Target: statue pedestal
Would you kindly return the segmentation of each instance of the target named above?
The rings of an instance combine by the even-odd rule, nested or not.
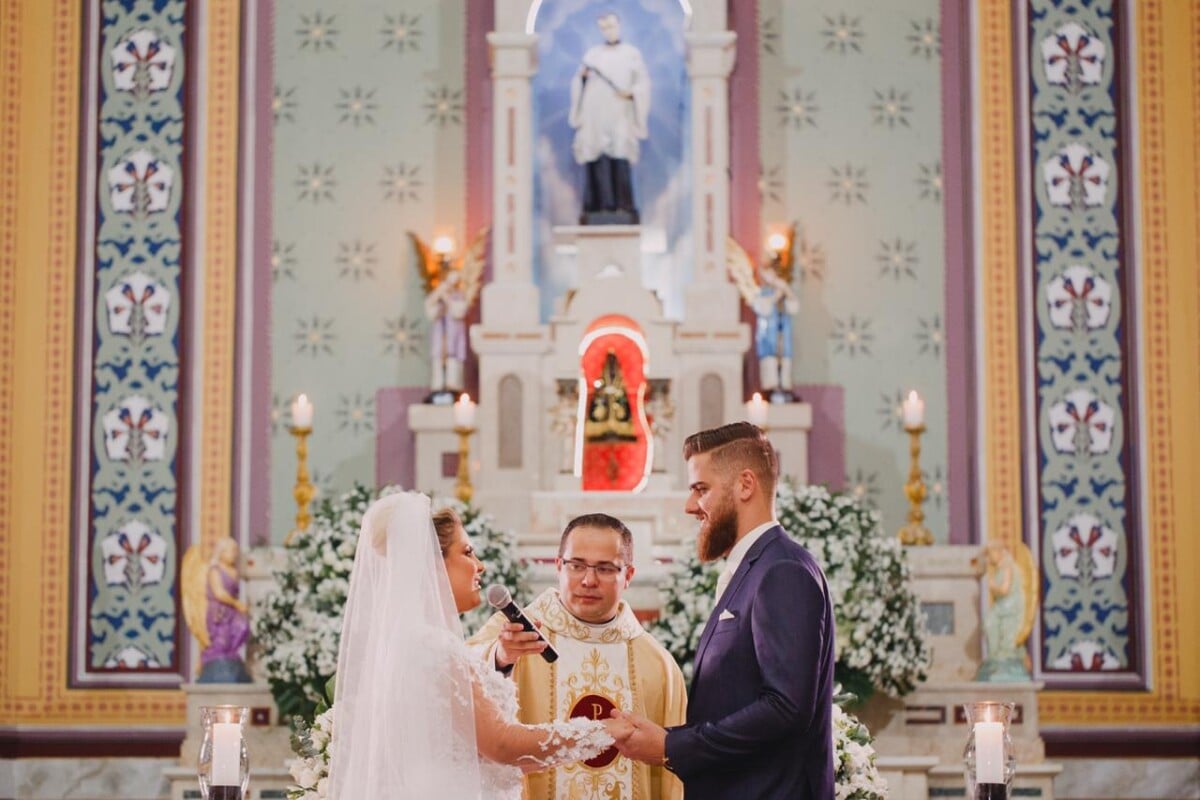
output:
[[[164,774],[170,784],[170,800],[181,800],[201,797],[197,777],[197,765],[202,736],[201,706],[224,705],[246,706],[251,710],[244,733],[250,764],[250,790],[248,798],[286,798],[286,788],[293,783],[285,765],[294,755],[291,748],[289,726],[280,723],[275,703],[267,685],[263,683],[237,684],[192,684],[181,686],[187,700],[186,735],[181,747],[180,766],[168,768]]]
[[[1012,702],[1017,706],[1010,732],[1018,767],[1014,787],[1028,797],[1053,798],[1053,779],[1063,767],[1045,761],[1045,748],[1039,730],[1037,693],[1043,684],[1027,681],[1006,683],[974,681],[981,659],[980,600],[981,578],[973,561],[982,548],[968,545],[907,546],[913,588],[924,610],[934,657],[925,683],[900,700],[877,693],[854,713],[872,733],[881,771],[885,773],[893,798],[927,800],[931,792],[947,797],[964,796],[963,753],[970,735],[962,709],[964,703],[988,699]]]

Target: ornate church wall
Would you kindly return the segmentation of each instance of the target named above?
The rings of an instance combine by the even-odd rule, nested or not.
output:
[[[929,490],[925,521],[937,541],[949,542],[947,336],[963,332],[947,330],[943,203],[962,203],[944,192],[940,10],[937,0],[909,0],[899,3],[845,4],[767,0],[758,4],[758,30],[761,223],[765,230],[798,222],[796,288],[802,306],[795,322],[794,377],[799,384],[836,384],[845,388],[846,486],[882,512],[885,530],[899,530],[909,509],[901,491],[909,466],[908,441],[899,415],[902,398],[914,388],[926,399],[927,431],[922,440],[922,462]],[[968,541],[968,532],[960,530],[956,541]]]
[[[447,224],[462,241],[468,162],[462,125],[464,8],[432,1],[279,8],[273,28],[276,66],[272,354],[271,523],[255,533],[279,541],[290,525],[294,449],[284,427],[291,394],[310,391],[319,409],[312,458],[325,492],[373,477],[373,394],[380,386],[423,386],[429,373],[419,291],[403,230],[432,235]],[[799,220],[813,247],[800,290],[806,304],[798,336],[798,379],[847,385],[847,430],[870,432],[848,442],[850,484],[875,497],[892,528],[898,523],[903,440],[884,430],[897,387],[929,387],[930,407],[949,394],[943,292],[950,275],[938,231],[943,217],[934,195],[941,113],[936,56],[925,57],[924,22],[941,18],[933,2],[915,1],[886,11],[831,12],[806,4],[763,2],[760,20],[763,222]],[[87,742],[154,753],[182,722],[182,700],[174,689],[79,687],[71,676],[79,607],[72,588],[81,568],[93,570],[90,529],[73,527],[76,458],[95,444],[93,427],[76,433],[76,409],[93,401],[80,371],[76,323],[81,287],[82,193],[99,191],[85,181],[78,137],[94,142],[83,109],[84,21],[75,2],[2,1],[0,219],[0,756],[49,754]],[[1145,0],[1123,19],[1137,59],[1129,119],[1136,138],[1133,294],[1141,325],[1131,381],[1141,393],[1139,437],[1142,563],[1130,582],[1144,613],[1146,687],[1133,690],[1048,691],[1042,695],[1041,720],[1095,752],[1119,750],[1130,739],[1113,728],[1141,726],[1165,739],[1200,720],[1200,649],[1186,621],[1200,602],[1192,576],[1200,559],[1193,531],[1200,513],[1197,415],[1200,320],[1196,132],[1200,117],[1200,3]],[[236,1],[204,4],[204,57],[184,64],[199,72],[187,107],[208,109],[191,142],[208,155],[182,171],[193,201],[183,232],[207,253],[192,266],[199,294],[177,298],[190,313],[191,344],[179,351],[197,394],[182,404],[188,455],[171,473],[189,490],[179,535],[224,536],[230,529],[235,392],[238,86],[241,7]],[[978,381],[981,532],[1000,539],[1022,536],[1032,487],[1025,483],[1019,215],[1013,9],[1010,0],[980,0],[974,5],[976,192],[979,209]],[[862,169],[868,203],[833,196]],[[952,446],[932,435],[927,466],[946,465]],[[934,534],[950,537],[946,513],[934,508]],[[96,726],[137,728],[115,740]],[[910,126],[886,120],[906,108]],[[833,152],[840,134],[854,155]],[[854,102],[845,99],[863,85],[870,93]],[[797,106],[814,116],[795,123]]]
[[[428,325],[423,310],[424,293],[407,230],[431,242],[436,235],[452,235],[461,247],[474,234],[464,217],[467,179],[476,174],[477,164],[468,165],[465,142],[466,90],[464,81],[466,4],[429,0],[401,3],[372,2],[277,4],[275,27],[274,171],[274,224],[272,232],[271,540],[279,543],[292,526],[296,445],[287,431],[290,403],[296,394],[306,391],[317,409],[309,451],[318,497],[348,488],[354,481],[375,481],[375,394],[381,387],[428,387],[430,378]]]
[[[3,4],[3,169],[0,351],[0,756],[177,753],[184,703],[176,686],[195,666],[178,604],[176,577],[180,552],[187,544],[231,535],[238,235],[241,6],[230,0],[200,4],[177,2],[12,2]],[[132,311],[111,291],[135,283]],[[147,656],[120,655],[122,639]],[[159,286],[141,285],[131,275],[140,270]],[[135,409],[130,397],[140,394],[148,405]],[[127,528],[136,519],[147,527],[136,533]],[[117,552],[104,549],[114,533]]]

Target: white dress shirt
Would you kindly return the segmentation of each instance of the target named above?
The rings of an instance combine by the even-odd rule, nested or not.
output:
[[[756,541],[766,532],[779,524],[775,519],[756,527],[736,542],[726,559],[726,565],[718,577],[716,589],[716,603],[719,603],[724,592],[746,554]]]

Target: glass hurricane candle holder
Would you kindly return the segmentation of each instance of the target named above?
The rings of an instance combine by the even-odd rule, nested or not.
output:
[[[203,734],[198,760],[198,779],[204,800],[242,800],[247,797],[249,778],[249,759],[245,744],[244,727],[249,715],[249,708],[241,706],[222,705],[201,707]]]
[[[973,800],[1008,800],[1011,796],[1012,781],[1016,770],[1016,763],[1009,731],[1015,707],[1013,703],[994,701],[982,701],[963,705],[968,725],[969,736],[964,752],[964,765],[967,788],[967,797]]]

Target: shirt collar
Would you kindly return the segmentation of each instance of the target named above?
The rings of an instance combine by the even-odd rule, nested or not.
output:
[[[780,523],[773,519],[754,528],[735,544],[728,555],[725,568],[731,575],[735,572],[749,550],[758,539],[769,530]]]

